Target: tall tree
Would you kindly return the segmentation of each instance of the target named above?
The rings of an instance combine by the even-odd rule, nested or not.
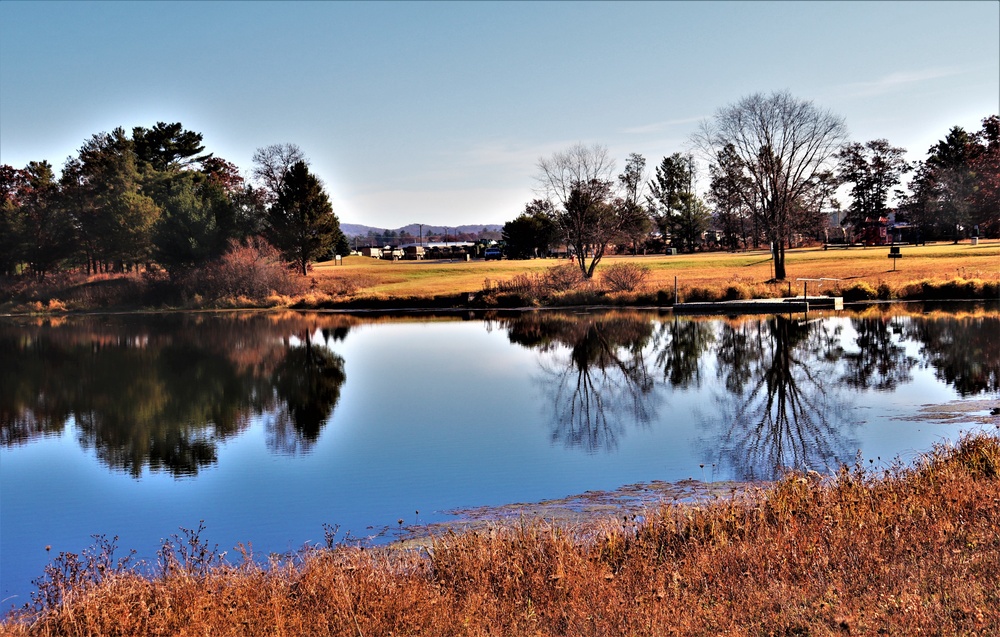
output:
[[[916,167],[914,178],[909,184],[911,193],[904,208],[925,234],[935,237],[950,237],[957,243],[971,222],[971,199],[978,182],[977,175],[971,168],[979,151],[972,138],[963,128],[955,126],[949,132],[945,139],[938,142],[928,150],[928,158]]]
[[[7,275],[14,275],[23,261],[18,230],[21,212],[22,196],[27,183],[24,172],[4,163],[0,168],[0,274]]]
[[[510,258],[524,259],[540,256],[545,256],[550,246],[557,241],[559,231],[553,206],[549,201],[536,199],[526,205],[524,210],[518,217],[504,225],[502,231],[502,238],[505,243],[507,254]]]
[[[785,246],[791,239],[796,205],[810,189],[815,187],[817,175],[827,169],[847,134],[843,119],[817,107],[812,102],[793,98],[788,92],[777,92],[769,95],[753,94],[719,110],[712,120],[705,122],[693,140],[712,157],[731,144],[742,165],[744,175],[750,179],[750,188],[743,193],[746,204],[758,206],[765,236],[772,244],[775,278],[780,280],[786,277]]]
[[[252,159],[254,166],[251,173],[263,189],[266,201],[270,205],[275,201],[282,187],[286,173],[297,163],[308,164],[303,152],[297,145],[288,143],[270,145],[256,150]]]
[[[976,183],[971,199],[973,223],[981,226],[980,230],[987,236],[995,237],[1000,235],[1000,116],[992,115],[983,120],[981,130],[974,135],[975,142],[979,147],[979,151],[970,163],[976,176]]]
[[[708,227],[709,215],[707,209],[694,192],[695,171],[693,157],[675,153],[668,157],[664,157],[660,165],[656,168],[655,177],[649,184],[651,195],[649,199],[655,220],[662,234],[672,245],[691,251],[700,239],[702,234]]]
[[[639,243],[644,242],[648,237],[652,227],[649,211],[643,204],[647,177],[645,169],[646,160],[641,154],[631,153],[626,161],[625,171],[617,177],[622,192],[620,204],[623,218],[622,234],[624,239],[631,245],[633,255],[637,253]]]
[[[333,212],[329,199],[318,178],[311,174],[305,162],[299,161],[290,167],[284,176],[275,202],[268,211],[267,237],[283,254],[287,261],[297,263],[301,273],[305,276],[309,262],[330,253],[342,236],[337,216]]]
[[[863,144],[855,142],[847,145],[837,154],[839,178],[842,183],[852,184],[851,193],[852,201],[846,223],[859,228],[868,218],[877,219],[887,214],[887,202],[893,188],[900,183],[902,175],[909,171],[911,167],[904,159],[905,149],[891,146],[887,139],[876,139]]]
[[[77,222],[85,241],[95,245],[97,259],[105,264],[111,263],[116,269],[148,260],[153,252],[152,233],[161,212],[155,202],[142,192],[142,184],[133,144],[120,126],[110,133],[100,133],[92,136],[80,149],[78,161],[68,162],[75,188],[79,188],[83,203],[82,207],[74,205],[74,210],[78,213]]]
[[[203,162],[212,157],[212,153],[202,154],[205,149],[202,144],[203,134],[183,129],[181,122],[168,124],[160,121],[150,129],[142,127],[133,127],[132,140],[137,160],[142,164],[149,164],[153,170],[160,171],[176,170],[189,167],[194,163]]]
[[[573,250],[575,259],[585,277],[590,278],[611,243],[621,238],[623,229],[628,221],[626,210],[615,202],[612,190],[616,184],[614,163],[606,147],[599,145],[589,147],[578,144],[565,151],[555,153],[550,157],[540,159],[536,178],[541,190],[552,201],[560,227]]]
[[[711,182],[707,200],[714,205],[715,221],[723,233],[724,243],[732,250],[738,249],[742,240],[743,247],[749,247],[751,240],[756,248],[757,236],[753,229],[753,206],[747,205],[742,194],[750,188],[750,181],[744,174],[740,160],[733,146],[728,145],[716,154],[716,161],[710,165]]]
[[[21,256],[36,276],[43,277],[71,254],[73,239],[73,229],[68,215],[60,204],[58,185],[51,166],[47,161],[36,162],[32,160],[24,170],[25,188],[21,203],[21,211],[15,233],[19,240]]]

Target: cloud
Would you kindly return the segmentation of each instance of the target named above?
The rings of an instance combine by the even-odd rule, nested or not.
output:
[[[625,128],[622,133],[631,134],[647,134],[661,132],[675,126],[685,125],[699,122],[706,118],[704,116],[693,117],[669,120],[642,125],[633,127]]]
[[[907,71],[891,73],[874,80],[844,84],[834,88],[835,92],[845,97],[869,97],[888,94],[922,83],[963,74],[966,71],[953,67],[933,67],[927,69],[915,71]]]

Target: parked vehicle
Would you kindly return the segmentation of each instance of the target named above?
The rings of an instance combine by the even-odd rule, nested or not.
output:
[[[494,247],[489,247],[484,252],[484,259],[487,260],[495,259],[496,260],[501,260],[503,255],[501,249]]]

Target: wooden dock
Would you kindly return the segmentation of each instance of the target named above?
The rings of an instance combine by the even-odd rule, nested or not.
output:
[[[673,306],[673,312],[680,314],[728,314],[732,315],[747,314],[774,314],[805,313],[811,310],[828,309],[843,310],[843,297],[815,296],[804,297],[799,296],[779,299],[761,299],[703,302],[681,303]]]

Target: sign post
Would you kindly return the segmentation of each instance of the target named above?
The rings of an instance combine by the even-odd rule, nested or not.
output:
[[[890,251],[887,257],[893,260],[893,271],[896,271],[896,261],[903,256],[900,252],[900,246],[890,246]]]

